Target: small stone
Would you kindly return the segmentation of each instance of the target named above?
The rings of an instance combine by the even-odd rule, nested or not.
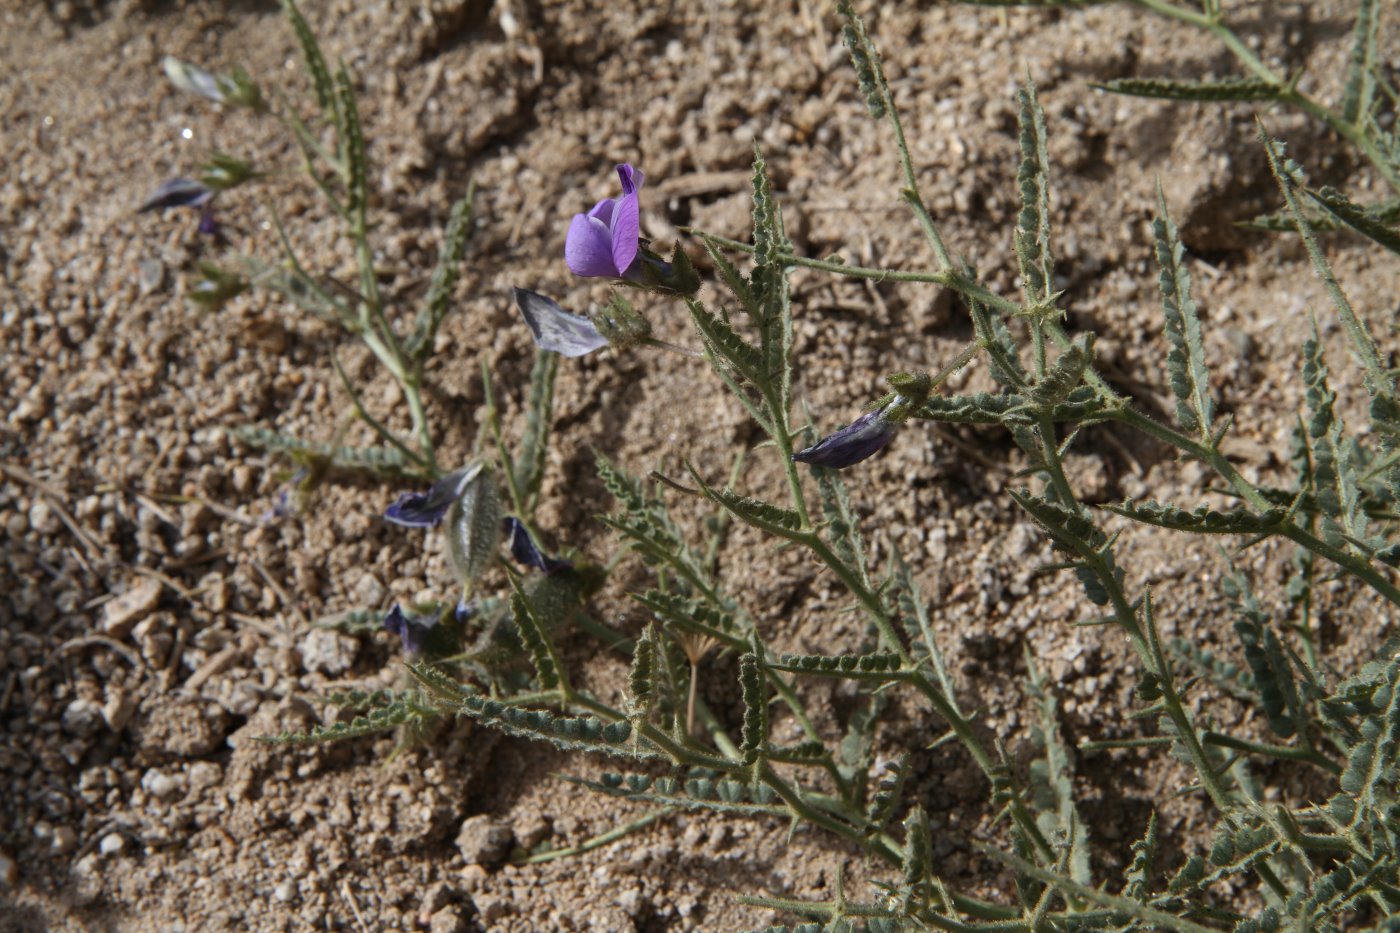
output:
[[[45,499],[39,498],[34,501],[28,512],[28,519],[30,527],[36,532],[42,535],[51,535],[56,533],[61,529],[62,525],[57,513]]]
[[[429,928],[431,933],[464,933],[470,928],[466,916],[460,907],[454,905],[446,907],[432,914]]]
[[[13,887],[16,883],[18,879],[18,867],[17,863],[8,853],[0,852],[0,883],[7,887]]]
[[[64,825],[54,829],[51,841],[51,849],[58,854],[63,854],[73,851],[77,846],[77,835],[71,827]]]
[[[99,844],[99,850],[103,856],[108,856],[119,854],[125,848],[125,838],[119,833],[112,832],[106,835],[102,838]]]
[[[131,589],[106,604],[101,626],[104,633],[117,637],[123,637],[128,634],[136,623],[146,617],[158,604],[162,590],[161,581],[148,577],[142,577]]]
[[[459,892],[450,885],[444,882],[438,882],[430,887],[424,896],[420,905],[420,910],[429,915],[437,913],[444,908],[460,899]]]
[[[165,276],[165,266],[159,259],[147,258],[140,262],[138,268],[138,288],[141,296],[146,296],[157,290],[164,284]]]
[[[291,902],[295,897],[297,892],[294,884],[289,881],[284,881],[274,889],[274,897],[281,902]]]
[[[218,785],[223,778],[223,771],[219,763],[207,761],[198,761],[191,764],[187,770],[188,780],[191,788],[201,790]]]
[[[147,794],[158,799],[166,799],[180,792],[180,781],[175,777],[156,769],[151,769],[144,774],[141,780],[141,787]]]
[[[500,864],[508,854],[514,841],[514,835],[510,826],[488,815],[481,814],[470,817],[463,822],[456,843],[466,863],[493,866]]]
[[[332,677],[340,676],[350,669],[354,662],[358,649],[358,641],[340,633],[326,629],[318,629],[312,631],[304,640],[301,647],[302,665],[307,671],[318,671]]]
[[[108,696],[100,711],[103,720],[113,732],[120,732],[130,720],[136,709],[136,704],[129,694],[124,690],[118,687],[110,687]]]
[[[77,698],[65,708],[61,721],[64,731],[73,736],[88,736],[95,732],[102,725],[103,719],[101,710],[96,703],[84,698]]]

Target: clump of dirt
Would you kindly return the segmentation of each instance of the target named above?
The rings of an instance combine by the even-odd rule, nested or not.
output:
[[[604,767],[458,723],[402,755],[387,737],[308,751],[260,746],[254,738],[328,720],[321,692],[397,684],[399,651],[384,634],[355,638],[312,627],[318,618],[443,590],[450,575],[438,547],[378,520],[395,489],[347,479],[321,489],[304,515],[268,522],[284,465],[235,443],[224,429],[249,423],[328,441],[350,412],[329,363],[336,352],[376,413],[392,415],[397,394],[352,340],[257,293],[205,317],[186,306],[196,261],[235,252],[277,255],[265,202],[278,206],[309,268],[348,279],[348,244],[294,173],[267,180],[264,199],[237,191],[218,201],[223,240],[202,237],[189,217],[134,214],[145,193],[219,149],[292,168],[295,156],[271,124],[177,93],[160,76],[166,54],[301,88],[296,45],[274,6],[128,2],[25,4],[3,14],[0,339],[4,349],[0,687],[0,926],[9,929],[734,929],[775,920],[731,895],[832,896],[839,875],[863,899],[877,870],[835,840],[777,822],[680,815],[568,860],[501,867],[500,840],[567,847],[645,814],[558,780],[560,772],[594,777]],[[509,286],[530,286],[581,309],[607,288],[570,277],[561,260],[568,217],[612,192],[611,165],[626,160],[646,170],[643,229],[662,242],[687,225],[744,238],[752,144],[763,145],[798,250],[901,269],[932,262],[898,195],[898,166],[888,130],[868,118],[827,5],[710,3],[678,6],[304,0],[329,54],[356,75],[374,170],[372,210],[386,290],[407,313],[426,286],[450,205],[474,178],[481,194],[468,258],[428,376],[441,449],[465,458],[480,426],[480,357],[498,374],[508,412],[523,404],[533,347],[509,303]],[[1150,230],[1158,176],[1189,249],[1217,394],[1237,419],[1229,453],[1248,476],[1283,476],[1309,309],[1319,314],[1344,409],[1363,398],[1321,288],[1295,242],[1238,231],[1231,223],[1274,205],[1250,106],[1167,105],[1097,94],[1087,83],[1133,74],[1198,74],[1227,66],[1206,38],[1121,7],[1036,12],[887,5],[869,17],[903,111],[921,184],[947,239],[1001,294],[1015,294],[1016,85],[1028,71],[1038,83],[1051,138],[1059,268],[1072,328],[1094,328],[1104,370],[1151,413],[1170,414]],[[1035,572],[1051,558],[1045,541],[1002,493],[1018,463],[999,434],[914,426],[849,480],[877,558],[898,550],[914,563],[968,705],[1019,754],[1029,743],[1023,647],[1055,686],[1071,741],[1115,734],[1131,701],[1133,661],[1114,631],[1072,627],[1086,609],[1073,577]],[[688,460],[719,482],[755,436],[700,361],[605,353],[560,366],[556,431],[540,518],[555,541],[601,557],[617,544],[592,517],[608,508],[591,449],[638,473]],[[839,280],[804,270],[794,274],[800,398],[824,428],[851,420],[892,370],[942,366],[970,336],[958,303],[929,286]],[[779,650],[837,652],[860,643],[838,584],[814,566],[739,529],[728,537],[721,569]],[[1121,753],[1078,762],[1103,878],[1123,865],[1155,804],[1174,855],[1201,847],[1211,818],[1193,797],[1162,802],[1187,776],[1148,753]],[[1168,532],[1125,526],[1122,559],[1135,585],[1153,584],[1165,632],[1228,653],[1233,640],[1218,587],[1221,555]],[[916,759],[913,785],[932,819],[941,874],[951,886],[995,897],[1005,878],[970,845],[994,832],[978,772],[946,747]],[[1145,495],[1189,505],[1211,495],[1207,473],[1139,437],[1097,426],[1075,443],[1074,480],[1093,501]],[[1265,55],[1289,73],[1338,74],[1348,28],[1335,3],[1315,3],[1245,24]],[[1319,639],[1342,670],[1380,645],[1392,615],[1338,581],[1321,592]],[[1341,237],[1327,248],[1361,315],[1388,334],[1390,270]],[[1370,184],[1335,141],[1287,112],[1263,115],[1323,182]],[[576,639],[568,661],[601,697],[620,698],[626,671]],[[920,749],[942,731],[924,707],[900,708],[881,740]],[[645,619],[623,595],[625,566],[594,606],[601,619],[635,632]],[[738,716],[732,663],[716,662],[704,691],[721,713]],[[1263,583],[1280,584],[1289,554],[1263,546],[1241,560]],[[781,488],[771,451],[753,452],[740,485],[751,491]],[[691,342],[680,308],[647,300],[659,338]],[[845,697],[809,688],[820,726],[834,735]],[[954,378],[955,392],[991,385],[976,365]],[[1254,728],[1237,706],[1212,706],[1224,726]]]

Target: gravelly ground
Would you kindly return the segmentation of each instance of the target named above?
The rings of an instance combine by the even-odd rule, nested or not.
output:
[[[729,893],[829,897],[841,871],[854,891],[871,872],[842,845],[780,824],[679,817],[572,860],[488,870],[456,843],[463,821],[485,814],[525,844],[573,844],[639,815],[556,779],[602,767],[456,724],[428,748],[390,758],[391,738],[308,752],[266,749],[251,738],[320,721],[319,691],[397,683],[399,654],[384,635],[354,639],[310,627],[325,615],[440,590],[448,578],[442,555],[377,519],[395,489],[354,480],[327,485],[304,516],[267,525],[283,466],[230,440],[221,428],[252,423],[328,440],[349,410],[328,363],[335,350],[381,415],[399,402],[362,349],[256,294],[208,317],[186,308],[195,261],[233,251],[275,256],[264,203],[241,190],[219,200],[225,243],[198,236],[187,215],[135,215],[144,193],[220,148],[291,166],[293,154],[272,125],[177,94],[159,75],[165,53],[301,88],[294,43],[273,4],[127,2],[10,4],[0,20],[0,200],[3,560],[0,564],[0,876],[0,929],[735,929],[772,920]],[[498,372],[507,410],[520,405],[532,351],[508,301],[509,285],[529,285],[580,308],[606,291],[570,277],[560,258],[568,216],[611,192],[610,165],[627,160],[646,169],[644,229],[665,242],[684,224],[742,238],[753,140],[763,143],[798,249],[906,269],[929,264],[921,237],[897,203],[897,165],[887,132],[866,118],[827,3],[622,5],[306,0],[305,13],[357,77],[374,166],[372,211],[386,290],[408,303],[423,292],[450,204],[474,177],[481,193],[467,264],[429,376],[442,449],[466,455],[481,416],[480,357]],[[1086,83],[1129,74],[1222,71],[1228,63],[1199,38],[1114,6],[1066,14],[890,6],[870,22],[885,50],[929,204],[950,242],[1003,294],[1014,294],[1015,84],[1027,70],[1039,83],[1052,139],[1059,249],[1071,327],[1099,329],[1099,361],[1151,412],[1168,415],[1149,226],[1158,175],[1190,249],[1217,391],[1239,424],[1231,452],[1249,475],[1279,475],[1300,393],[1295,371],[1309,308],[1319,313],[1337,371],[1346,355],[1321,289],[1296,244],[1239,232],[1229,222],[1273,206],[1250,107],[1177,107],[1098,95]],[[1101,737],[1130,703],[1131,663],[1114,632],[1069,627],[1085,613],[1073,580],[1033,573],[1049,550],[1001,492],[1016,464],[1007,439],[989,432],[914,430],[851,480],[879,554],[895,545],[914,559],[969,705],[1018,753],[1027,750],[1023,645],[1056,684],[1071,739]],[[699,362],[606,354],[563,365],[542,522],[557,541],[602,557],[613,541],[591,517],[607,508],[590,447],[639,472],[689,459],[720,478],[738,449],[756,440]],[[946,362],[969,335],[958,307],[933,288],[839,282],[804,271],[795,276],[801,397],[822,426],[844,422],[878,391],[881,373]],[[784,651],[839,651],[859,641],[834,581],[741,530],[730,536],[722,566]],[[1121,556],[1135,581],[1156,585],[1165,629],[1208,647],[1233,643],[1217,585],[1221,556],[1171,535],[1131,528]],[[972,763],[948,749],[919,757],[915,774],[948,882],[992,895],[1003,879],[970,845],[993,831]],[[1131,494],[1194,503],[1208,487],[1204,472],[1139,439],[1096,428],[1076,446],[1074,481],[1096,502]],[[1154,797],[1184,777],[1146,754],[1080,762],[1104,876],[1122,864]],[[1275,60],[1333,73],[1350,27],[1328,2],[1276,10],[1245,4],[1242,28]],[[283,175],[265,184],[313,268],[348,279],[350,253],[307,186]],[[1392,620],[1338,582],[1321,593],[1321,639],[1343,668],[1377,644]],[[1393,271],[1342,239],[1327,246],[1361,314],[1389,333]],[[1288,113],[1265,117],[1322,180],[1368,184],[1332,141]],[[624,670],[579,639],[565,647],[599,694],[619,696]],[[1181,799],[1164,810],[1172,851],[1199,845],[1210,815]],[[634,631],[644,619],[622,596],[625,569],[596,603],[599,616]],[[925,745],[939,726],[911,707],[892,722],[887,737]],[[731,716],[738,707],[731,659],[716,664],[707,699]],[[1246,555],[1262,584],[1281,583],[1288,553],[1265,546]],[[689,340],[679,307],[648,303],[659,337]],[[772,458],[753,454],[746,487],[778,489]],[[820,724],[834,730],[841,697],[813,693]],[[1344,406],[1355,403],[1358,381],[1338,373]],[[1243,732],[1255,727],[1236,707],[1221,708]],[[952,388],[987,385],[974,366]]]

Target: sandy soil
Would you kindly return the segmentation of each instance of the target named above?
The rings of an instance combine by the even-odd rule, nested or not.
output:
[[[184,301],[197,261],[229,250],[276,256],[262,200],[239,190],[219,202],[227,244],[200,237],[186,214],[135,215],[148,190],[219,148],[290,167],[294,156],[273,126],[177,93],[160,76],[165,53],[301,88],[296,46],[272,2],[9,2],[0,19],[0,373],[0,533],[0,777],[0,929],[725,930],[791,920],[735,903],[734,893],[830,897],[840,871],[853,895],[869,898],[870,866],[834,840],[780,824],[679,816],[580,857],[524,867],[474,865],[455,842],[464,820],[485,815],[527,844],[570,845],[642,814],[559,780],[603,767],[455,723],[426,748],[391,757],[392,737],[309,751],[259,747],[253,737],[321,721],[323,691],[397,683],[399,651],[383,633],[356,639],[311,628],[314,620],[443,588],[444,555],[378,519],[396,489],[358,480],[327,485],[304,516],[264,525],[286,465],[234,443],[221,429],[249,423],[328,440],[349,410],[329,363],[336,351],[380,414],[395,412],[396,394],[354,342],[257,294],[201,318]],[[912,269],[932,262],[897,198],[897,164],[887,131],[867,118],[827,2],[643,4],[305,0],[306,16],[357,77],[368,135],[384,288],[408,304],[424,290],[450,204],[474,177],[480,188],[477,228],[430,374],[441,447],[465,457],[479,428],[482,355],[498,372],[508,411],[521,405],[533,348],[508,302],[510,285],[528,285],[580,308],[607,291],[569,276],[561,257],[569,215],[612,193],[611,165],[628,160],[648,172],[643,228],[663,242],[682,224],[743,237],[752,140],[762,141],[799,250]],[[1238,421],[1231,452],[1250,475],[1280,475],[1300,394],[1296,371],[1309,308],[1319,313],[1337,372],[1346,353],[1323,293],[1295,242],[1239,232],[1229,223],[1275,206],[1250,106],[1175,106],[1099,95],[1087,82],[1132,74],[1225,72],[1224,54],[1195,35],[1113,6],[1066,13],[904,6],[872,14],[932,207],[948,239],[1002,294],[1014,294],[1015,84],[1028,70],[1039,84],[1051,138],[1060,256],[1071,326],[1096,328],[1105,369],[1151,412],[1168,413],[1150,229],[1158,175],[1190,249],[1217,393]],[[1132,661],[1116,632],[1070,627],[1086,610],[1072,578],[1034,574],[1049,548],[1002,492],[1018,462],[1004,435],[918,428],[850,478],[869,539],[913,558],[968,703],[1016,753],[1029,749],[1023,646],[1054,682],[1071,740],[1113,735],[1131,702]],[[615,544],[593,517],[609,508],[589,448],[639,472],[689,459],[719,479],[753,435],[699,362],[606,353],[563,364],[542,523],[556,541],[604,557]],[[969,335],[951,297],[923,286],[853,284],[803,272],[796,276],[801,399],[823,426],[848,421],[893,370],[941,365]],[[734,530],[722,567],[780,650],[837,652],[859,643],[837,584],[809,563]],[[1156,585],[1163,628],[1209,648],[1234,650],[1213,548],[1133,526],[1121,556],[1134,582]],[[919,798],[932,814],[943,877],[990,896],[1006,881],[971,845],[996,833],[972,762],[947,746],[916,759]],[[1079,762],[1102,879],[1122,866],[1150,811],[1186,775],[1145,752]],[[1075,481],[1093,501],[1146,494],[1190,505],[1209,495],[1205,472],[1134,436],[1095,428],[1077,442]],[[1321,94],[1345,49],[1349,24],[1333,4],[1239,4],[1244,33]],[[289,174],[265,185],[316,270],[348,278],[349,251],[311,191]],[[1377,645],[1393,619],[1338,582],[1322,591],[1320,641],[1343,670]],[[1341,237],[1326,246],[1361,315],[1389,335],[1394,269]],[[1337,142],[1287,112],[1264,115],[1319,178],[1365,194],[1370,183]],[[1211,815],[1183,798],[1163,805],[1168,870],[1201,843]],[[625,670],[581,639],[566,642],[570,662],[601,696],[620,697]],[[634,566],[616,574],[594,611],[629,632],[646,622],[622,592],[642,575]],[[899,709],[883,737],[921,748],[941,730],[923,708]],[[1243,557],[1274,605],[1289,552],[1262,546]],[[731,658],[706,679],[707,700],[729,718],[740,710]],[[680,306],[647,300],[659,337],[689,340]],[[779,489],[771,452],[755,453],[741,482],[751,490]],[[843,696],[811,687],[820,725],[836,734]],[[1226,725],[1250,732],[1252,715],[1201,694]],[[1335,384],[1350,410],[1360,383],[1339,371]],[[974,366],[952,388],[989,384]]]

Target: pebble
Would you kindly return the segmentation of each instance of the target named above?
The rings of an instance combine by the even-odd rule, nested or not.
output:
[[[508,854],[514,842],[514,833],[509,825],[486,814],[482,814],[466,818],[455,841],[467,865],[477,864],[487,866],[499,865]]]
[[[294,884],[289,881],[284,881],[274,889],[274,897],[281,902],[289,902],[295,898],[297,892]]]
[[[87,736],[97,731],[103,722],[102,710],[93,701],[83,698],[77,698],[66,707],[62,716],[62,726],[65,732],[77,736]]]
[[[151,769],[144,774],[141,780],[141,787],[148,794],[158,799],[167,799],[180,791],[180,781],[173,776],[157,769]]]
[[[112,832],[106,835],[102,838],[99,844],[99,851],[104,855],[108,856],[118,854],[125,848],[125,838],[119,833]]]
[[[30,527],[36,532],[42,535],[52,535],[58,532],[62,526],[57,513],[45,499],[39,498],[34,501],[29,510],[28,519]]]
[[[147,258],[140,262],[138,268],[138,281],[139,291],[142,296],[146,296],[157,290],[164,284],[166,271],[164,265],[159,259]]]
[[[62,854],[72,851],[76,848],[78,840],[74,829],[62,824],[54,829],[51,839],[51,848],[55,853]]]
[[[358,641],[340,633],[326,629],[317,629],[309,633],[301,645],[302,665],[307,671],[317,671],[333,677],[344,674],[353,664],[358,651]]]
[[[136,708],[135,702],[126,690],[116,687],[112,687],[108,696],[100,711],[103,720],[113,732],[120,732],[132,718]]]
[[[18,879],[18,866],[16,861],[8,853],[0,852],[0,883],[8,887],[13,887]]]
[[[104,633],[117,637],[123,637],[129,633],[135,624],[145,618],[158,604],[162,589],[161,581],[148,577],[143,577],[126,592],[106,604],[101,627]]]

